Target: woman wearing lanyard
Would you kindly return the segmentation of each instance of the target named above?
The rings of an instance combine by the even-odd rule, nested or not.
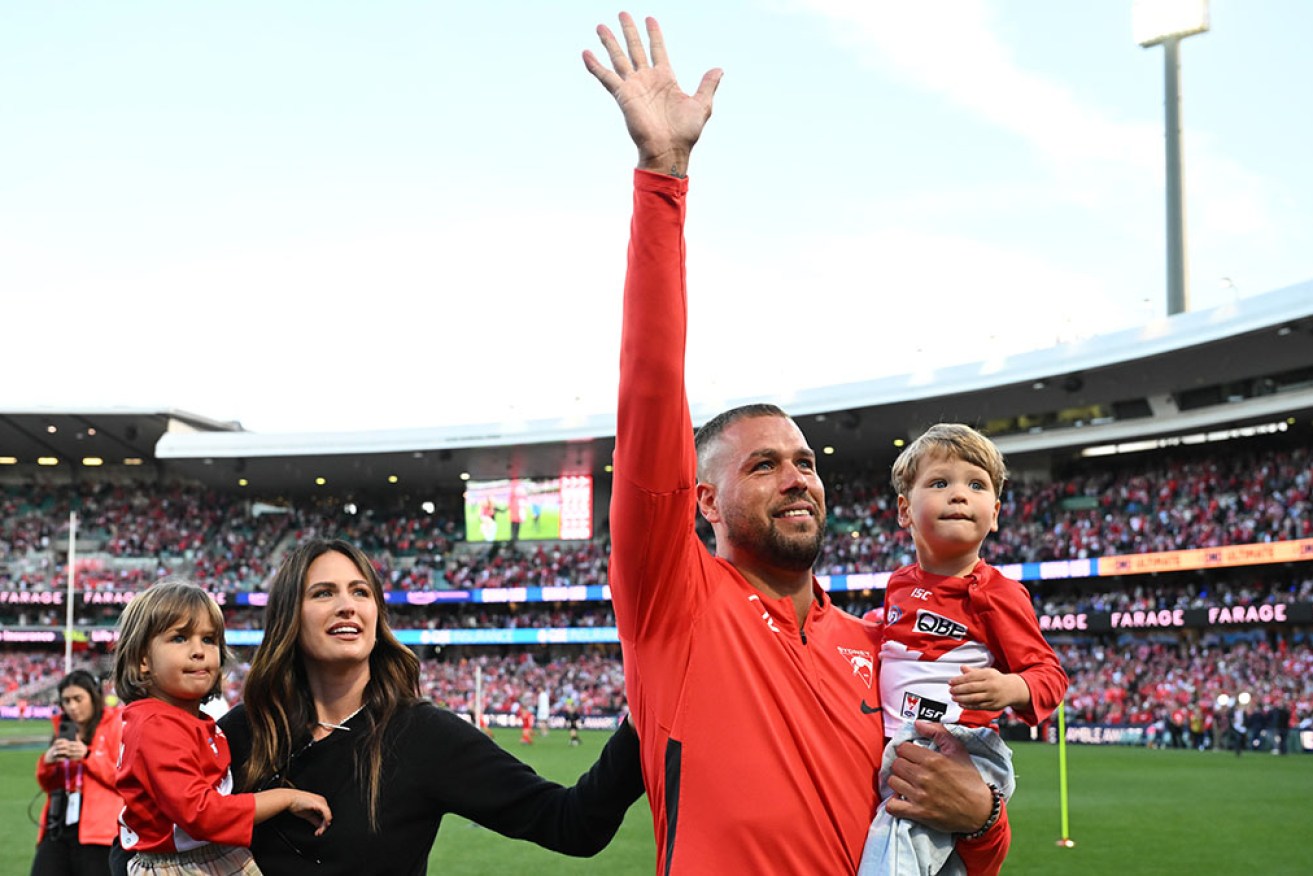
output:
[[[91,673],[77,669],[59,681],[58,688],[62,713],[54,719],[56,733],[52,743],[37,762],[36,779],[48,796],[39,827],[37,851],[32,865],[31,876],[66,874],[102,876],[109,873],[108,853],[117,830],[116,818],[123,805],[115,789],[115,774],[122,730],[120,708],[105,708],[101,686]]]

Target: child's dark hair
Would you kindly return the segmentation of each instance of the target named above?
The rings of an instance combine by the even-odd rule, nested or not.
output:
[[[222,612],[212,598],[199,586],[181,579],[163,579],[132,599],[121,615],[118,626],[119,636],[115,651],[114,672],[116,693],[123,702],[127,703],[151,696],[149,673],[142,672],[141,663],[149,653],[151,639],[185,620],[188,632],[199,615],[212,624],[218,642],[221,668],[232,657],[226,645]],[[223,680],[221,671],[203,701],[214,699],[221,695]]]

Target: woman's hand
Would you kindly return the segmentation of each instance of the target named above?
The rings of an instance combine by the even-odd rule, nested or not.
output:
[[[89,750],[87,746],[79,740],[57,739],[52,744],[45,754],[44,759],[46,763],[53,763],[59,760],[77,760],[84,759],[87,755]]]
[[[315,793],[300,791],[294,791],[294,797],[287,808],[289,812],[307,821],[316,826],[315,835],[321,836],[331,823],[332,819],[332,814],[325,798]]]

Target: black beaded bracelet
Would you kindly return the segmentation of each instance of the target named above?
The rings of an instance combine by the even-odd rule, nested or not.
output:
[[[961,835],[962,840],[975,840],[985,835],[998,821],[1001,815],[1001,811],[1004,794],[996,785],[989,783],[988,787],[992,796],[992,808],[989,816],[984,825],[974,832]]]

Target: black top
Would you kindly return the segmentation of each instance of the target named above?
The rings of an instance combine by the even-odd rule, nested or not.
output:
[[[637,738],[626,722],[609,740],[595,765],[570,789],[545,779],[462,718],[424,701],[398,713],[387,730],[381,779],[378,833],[369,832],[365,791],[356,778],[353,754],[369,718],[359,714],[322,740],[309,744],[309,737],[297,745],[286,774],[292,786],[324,795],[332,810],[333,822],[322,837],[314,837],[311,824],[286,812],[256,827],[251,849],[259,866],[269,876],[284,874],[423,874],[443,815],[452,811],[508,837],[530,840],[549,849],[576,856],[591,856],[606,846],[619,827],[629,806],[643,793]],[[244,705],[237,705],[218,722],[229,739],[235,776],[249,755],[251,741]]]

